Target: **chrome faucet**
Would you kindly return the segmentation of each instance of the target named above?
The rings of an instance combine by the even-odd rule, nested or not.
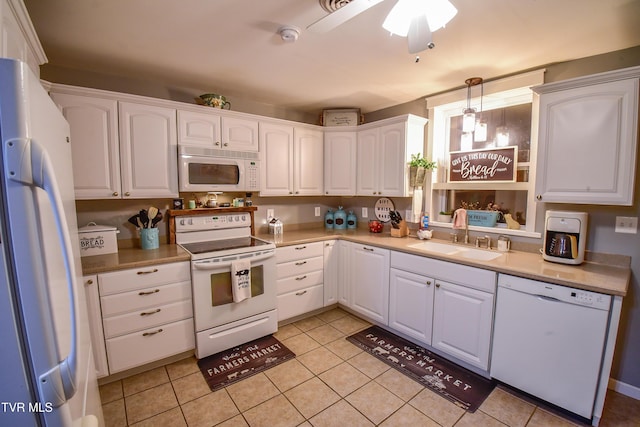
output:
[[[465,215],[465,231],[464,244],[469,244],[469,239],[468,220],[468,215]]]

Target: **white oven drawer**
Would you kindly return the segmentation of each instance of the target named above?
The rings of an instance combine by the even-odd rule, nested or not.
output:
[[[300,275],[288,277],[277,281],[277,294],[280,295],[323,283],[323,270],[319,270],[313,272],[300,274]]]
[[[109,364],[111,374],[125,370],[161,359],[193,349],[195,345],[195,339],[193,321],[192,318],[163,325],[146,330],[106,340],[106,344]]]
[[[186,261],[176,263],[160,264],[144,267],[111,272],[99,275],[99,290],[101,296],[159,285],[185,281],[190,281],[190,263]]]
[[[278,296],[278,320],[280,321],[309,312],[323,307],[324,302],[323,293],[323,285],[319,285],[313,286],[300,290],[283,294]]]
[[[190,299],[169,304],[158,306],[154,306],[141,310],[117,316],[105,318],[103,322],[105,338],[110,338],[168,323],[193,317],[192,316],[192,303]]]
[[[312,243],[302,244],[276,248],[276,263],[283,263],[301,259],[323,256],[323,246],[322,242],[316,242]]]
[[[160,286],[156,286],[118,294],[101,297],[101,302],[102,314],[104,318],[111,316],[130,312],[183,300],[191,300],[191,282],[188,281]]]
[[[277,264],[277,278],[280,279],[291,276],[303,274],[318,270],[323,270],[324,266],[323,256],[320,257],[308,258]]]

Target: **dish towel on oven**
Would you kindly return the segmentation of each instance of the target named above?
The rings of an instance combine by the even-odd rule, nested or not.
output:
[[[246,299],[251,298],[251,264],[250,260],[240,260],[232,262],[231,266],[232,282],[232,286],[233,301],[237,303]]]

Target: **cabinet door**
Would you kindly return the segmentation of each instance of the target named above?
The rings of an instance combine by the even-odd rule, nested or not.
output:
[[[176,109],[126,102],[121,102],[119,106],[120,128],[120,144],[122,183],[124,197],[152,198],[157,197],[178,197],[177,160]]]
[[[435,280],[432,278],[392,268],[390,272],[389,311],[389,326],[394,329],[416,339],[425,344],[431,345],[433,310]]]
[[[85,291],[88,319],[93,357],[95,365],[97,378],[104,377],[109,375],[104,336],[103,330],[99,291],[98,288],[98,277],[94,275],[82,277]]]
[[[362,196],[373,196],[381,194],[378,187],[378,176],[380,172],[378,165],[378,157],[377,153],[378,149],[379,130],[376,128],[357,132],[357,139],[356,194]]]
[[[389,293],[389,269],[390,251],[385,249],[357,244],[352,246],[350,257],[350,276],[352,303],[351,308],[361,314],[370,319],[386,325],[388,324]]]
[[[324,186],[324,157],[323,132],[318,130],[302,128],[294,128],[294,167],[293,176],[294,194],[307,196],[314,195],[322,195]]]
[[[399,123],[381,127],[379,130],[379,139],[378,148],[376,151],[378,158],[376,175],[378,179],[377,185],[379,194],[387,196],[408,196],[405,193],[405,183],[407,179],[406,144],[405,123]]]
[[[324,307],[338,303],[339,263],[339,250],[335,240],[334,240],[324,242],[323,253],[324,272],[323,276],[324,284]]]
[[[178,125],[178,141],[179,145],[193,145],[208,148],[221,148],[221,123],[220,116],[213,114],[207,114],[188,111],[177,111]]]
[[[260,123],[260,149],[262,161],[261,174],[261,196],[287,196],[293,194],[294,143],[293,140],[293,128],[289,126],[269,123]]]
[[[75,195],[75,199],[92,199],[121,198],[120,159],[118,136],[117,101],[92,97],[57,93],[52,93],[51,97],[58,106],[69,124],[71,141]]]
[[[259,126],[256,120],[231,117],[222,117],[221,125],[222,129],[222,148],[226,150],[243,151],[258,151],[259,143],[259,136],[258,134]]]
[[[432,343],[433,347],[441,350],[459,359],[484,370],[488,370],[494,296],[495,295],[444,281],[437,280],[435,292]]]
[[[324,171],[325,195],[354,195],[356,192],[356,132],[325,132],[324,138],[325,158]]]
[[[352,307],[351,286],[351,264],[350,259],[352,247],[356,244],[340,240],[336,242],[334,250],[335,252],[337,249],[338,265],[338,290],[337,292],[338,302],[346,307],[350,308]]]
[[[540,129],[538,147],[538,165],[536,175],[536,198],[544,202],[632,205],[633,201],[637,138],[638,102],[638,79],[628,79],[597,84],[542,94],[540,98]]]

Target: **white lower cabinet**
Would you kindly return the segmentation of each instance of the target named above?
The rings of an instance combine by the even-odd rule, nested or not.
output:
[[[98,287],[98,275],[83,276],[83,282],[85,291],[88,319],[93,357],[96,370],[96,374],[98,378],[104,377],[109,375],[107,359],[102,322],[102,317],[100,303],[100,299]]]
[[[339,265],[339,246],[337,240],[323,241],[324,280],[324,307],[338,303]]]
[[[397,269],[391,267],[390,274],[389,311],[389,326],[394,329],[427,345],[431,345],[431,340],[433,324],[433,309],[435,282],[433,278]]]
[[[323,277],[324,270],[323,247],[322,241],[308,244],[303,244],[277,248],[276,253],[277,268],[278,320],[281,321],[324,307]]]
[[[190,262],[178,262],[110,272],[97,275],[102,321],[101,329],[108,362],[108,374],[113,374],[193,349],[195,336],[193,322],[190,269]]]
[[[433,313],[433,325],[432,346],[472,365],[487,370],[489,366],[489,359],[493,318],[493,310],[494,294],[437,279],[436,286]]]
[[[389,250],[362,244],[351,244],[348,256],[350,267],[348,281],[350,289],[351,304],[350,308],[368,318],[384,325],[388,325],[389,301],[389,276],[390,254]]]

